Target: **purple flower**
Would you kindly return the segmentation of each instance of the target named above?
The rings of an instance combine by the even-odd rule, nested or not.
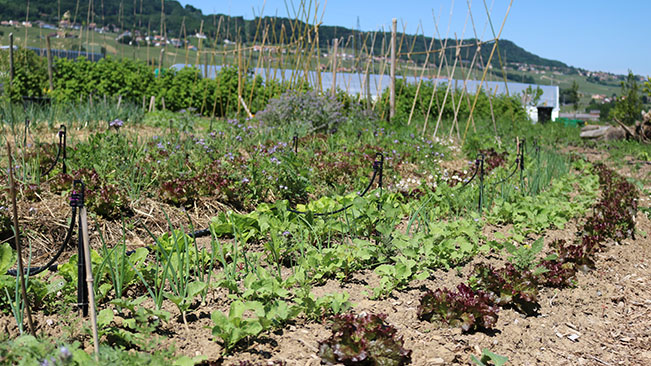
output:
[[[241,179],[243,180],[240,182],[244,184],[249,183],[250,180],[249,179],[245,177],[246,178]]]
[[[64,346],[62,346],[59,348],[60,358],[64,361],[66,361],[71,359],[72,358],[72,354],[68,348]]]
[[[165,150],[165,147],[160,141],[157,145],[158,149],[163,150]]]
[[[119,119],[114,119],[116,120],[111,121],[109,125],[110,128],[114,128],[117,130],[124,125],[124,123],[123,121]]]

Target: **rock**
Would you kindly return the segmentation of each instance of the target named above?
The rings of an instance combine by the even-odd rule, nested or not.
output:
[[[611,128],[610,126],[603,126],[590,125],[583,127],[581,130],[580,137],[583,138],[590,139],[595,138],[599,138],[604,135],[607,131],[607,130]]]
[[[626,132],[623,128],[619,127],[607,126],[598,126],[590,125],[582,128],[581,130],[580,137],[586,139],[596,139],[608,141],[617,140],[622,140],[626,138]]]
[[[445,360],[442,358],[431,358],[433,359],[429,359],[426,361],[430,364],[436,365],[440,365],[445,364]]]

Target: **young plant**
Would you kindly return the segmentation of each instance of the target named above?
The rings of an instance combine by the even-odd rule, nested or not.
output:
[[[98,273],[104,273],[104,267],[108,267],[108,272],[111,283],[104,283],[99,285],[98,292],[102,298],[112,287],[114,291],[116,299],[122,298],[124,292],[127,287],[137,281],[136,267],[140,271],[144,266],[144,262],[149,252],[146,248],[138,248],[131,254],[127,256],[126,249],[126,231],[123,224],[123,235],[121,244],[109,249],[106,243],[99,227],[97,227],[102,244],[101,253],[103,260],[97,270]]]
[[[543,238],[541,237],[530,245],[524,245],[517,247],[509,242],[505,242],[504,246],[511,255],[508,259],[518,271],[527,271],[533,268],[537,255],[543,250]]]
[[[498,354],[492,352],[484,348],[482,351],[481,357],[478,359],[473,355],[471,355],[471,360],[478,366],[501,366],[505,365],[508,361],[508,357],[502,356]]]
[[[418,263],[414,260],[400,256],[396,258],[396,262],[394,265],[390,264],[381,265],[374,270],[380,277],[380,286],[373,288],[373,294],[372,298],[377,299],[389,296],[394,289],[404,288],[409,282],[413,278],[421,280],[427,278],[429,274],[427,271],[418,272]]]
[[[511,263],[507,263],[502,269],[496,269],[489,265],[482,264],[475,266],[474,274],[470,281],[472,287],[486,292],[497,305],[504,306],[512,306],[521,312],[530,315],[534,314],[540,306],[537,303],[537,292],[536,277],[531,271],[527,270],[518,271]]]
[[[266,304],[256,301],[248,301],[244,302],[237,300],[232,303],[228,315],[220,311],[215,311],[210,315],[214,325],[212,329],[213,335],[222,339],[224,348],[226,352],[230,351],[242,340],[249,337],[254,337],[266,329],[272,329],[281,326],[296,316],[299,312],[298,307],[292,306],[283,301],[277,300]]]
[[[331,365],[341,363],[348,365],[378,365],[395,366],[406,365],[411,362],[411,351],[403,348],[403,341],[401,337],[397,337],[397,332],[395,328],[385,322],[386,315],[361,314],[359,315],[349,314],[334,316],[332,327],[333,335],[319,344],[319,354],[324,364]]]
[[[540,267],[544,268],[545,271],[540,274],[537,281],[541,285],[549,287],[560,288],[570,287],[574,285],[573,281],[576,273],[576,268],[573,263],[567,263],[552,259],[540,261]]]
[[[490,329],[496,324],[498,318],[497,314],[499,310],[491,300],[490,296],[481,290],[476,291],[462,283],[457,288],[456,293],[446,288],[426,292],[421,299],[418,309],[418,317],[422,320],[433,321],[431,320],[441,321],[452,326],[459,326],[466,332],[483,328]]]

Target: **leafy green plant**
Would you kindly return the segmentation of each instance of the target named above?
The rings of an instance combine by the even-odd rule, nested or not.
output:
[[[332,326],[332,336],[324,341],[320,342],[319,353],[323,363],[330,365],[341,363],[348,365],[376,365],[397,366],[409,364],[411,360],[411,351],[404,349],[401,337],[397,337],[397,330],[392,326],[387,324],[385,315],[362,314],[358,315],[350,314],[334,316]]]
[[[326,317],[340,314],[352,309],[352,304],[348,301],[349,297],[347,292],[327,294],[320,297],[317,297],[307,290],[303,295],[299,294],[295,301],[300,308],[303,315],[312,320],[321,320]]]
[[[498,354],[492,352],[484,348],[482,351],[481,357],[478,359],[473,355],[471,355],[471,360],[478,366],[501,366],[505,365],[508,361],[508,357],[502,356]]]
[[[100,311],[97,316],[98,326],[100,330],[100,336],[106,336],[110,342],[126,347],[137,347],[143,350],[153,350],[157,345],[155,340],[152,336],[164,322],[168,322],[171,318],[171,314],[164,310],[151,309],[141,305],[145,301],[146,297],[141,297],[134,299],[117,299],[110,302],[117,307],[117,316],[112,308],[106,308]]]
[[[504,248],[512,255],[507,258],[517,270],[524,271],[531,270],[535,264],[537,256],[542,250],[545,244],[542,237],[532,243],[521,245],[517,247],[512,242],[504,242]]]
[[[459,326],[466,332],[479,329],[491,329],[496,324],[498,316],[498,307],[494,305],[489,295],[480,290],[475,291],[464,283],[457,286],[457,291],[454,292],[445,288],[427,292],[422,296],[418,310],[418,319],[430,321],[433,320],[444,322],[452,326]]]
[[[242,340],[249,337],[255,337],[264,330],[279,326],[290,320],[298,314],[298,308],[290,305],[283,301],[276,301],[266,304],[256,301],[248,301],[244,302],[237,300],[231,304],[228,314],[219,311],[215,311],[211,314],[211,318],[214,324],[212,331],[213,335],[222,339],[224,348],[226,352],[230,351]]]
[[[495,269],[490,265],[480,264],[475,266],[473,275],[470,280],[471,286],[475,289],[479,289],[489,294],[489,295],[496,304],[503,306],[509,305],[514,307],[520,312],[531,315],[535,313],[539,307],[537,303],[537,284],[536,277],[530,270],[517,270],[513,264],[507,263],[503,268]]]
[[[149,252],[147,248],[138,248],[131,254],[127,256],[126,247],[126,231],[123,224],[123,234],[121,244],[115,246],[109,249],[103,236],[101,229],[97,227],[102,244],[101,253],[103,260],[96,271],[100,273],[108,272],[111,283],[103,283],[98,286],[99,300],[112,288],[114,290],[116,299],[122,298],[125,290],[131,285],[138,281],[136,270],[143,270],[145,260]]]
[[[394,265],[388,264],[381,265],[374,270],[380,277],[380,283],[378,287],[373,288],[373,294],[372,298],[382,298],[390,295],[393,290],[404,288],[412,278],[420,280],[427,278],[429,274],[427,271],[418,271],[418,263],[414,260],[400,256],[394,259],[396,263]]]

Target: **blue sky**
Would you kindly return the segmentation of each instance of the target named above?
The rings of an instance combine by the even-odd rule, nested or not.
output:
[[[606,71],[623,74],[629,69],[640,75],[651,76],[651,35],[648,24],[651,20],[651,0],[514,0],[501,37],[512,41],[527,50],[542,57],[559,60],[569,65],[596,71]],[[483,0],[424,1],[420,0],[384,1],[380,0],[318,0],[319,16],[323,11],[323,24],[356,27],[358,18],[362,30],[390,29],[391,19],[397,17],[399,32],[405,27],[407,33],[423,32],[429,36],[437,36],[436,25],[441,36],[472,38],[474,33],[469,19],[464,34],[464,28],[470,3],[478,37],[482,39],[493,39],[490,27],[486,27],[486,12]],[[285,3],[298,6],[300,0],[225,0],[179,0],[183,4],[190,4],[202,10],[204,14],[221,13],[250,19],[259,14],[268,15],[289,16]],[[508,7],[509,0],[485,0],[487,8],[492,9],[493,26],[498,33]],[[314,8],[315,0],[305,0],[309,4]]]

